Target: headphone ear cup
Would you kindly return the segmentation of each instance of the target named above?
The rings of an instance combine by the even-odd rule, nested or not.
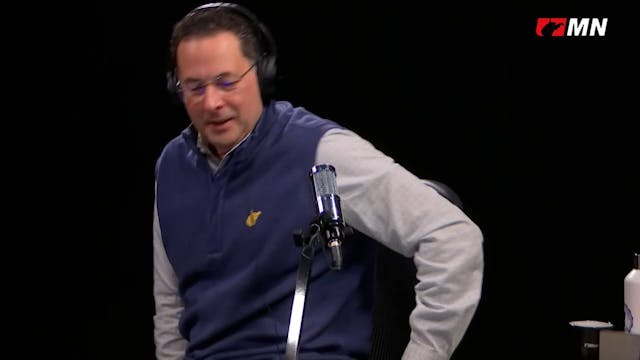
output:
[[[168,71],[166,74],[166,85],[167,89],[170,93],[175,95],[177,93],[176,88],[176,79],[172,71]]]
[[[169,93],[177,100],[182,100],[182,93],[177,87],[177,78],[174,71],[168,71],[166,74],[166,86]]]
[[[276,64],[276,60],[275,56],[268,55],[261,59],[257,65],[258,67],[258,77],[260,85],[260,89],[262,93],[262,96],[265,101],[269,99],[273,94],[275,90],[275,79],[277,71]]]

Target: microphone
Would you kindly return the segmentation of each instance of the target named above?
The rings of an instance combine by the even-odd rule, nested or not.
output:
[[[341,246],[345,235],[351,233],[350,228],[345,226],[342,216],[340,202],[340,198],[337,193],[336,173],[335,169],[332,165],[322,164],[311,167],[310,178],[313,186],[315,198],[317,203],[317,210],[320,228],[320,232],[324,232],[324,237],[326,240],[326,245],[329,249],[331,253],[331,269],[339,271],[342,267],[342,251]]]

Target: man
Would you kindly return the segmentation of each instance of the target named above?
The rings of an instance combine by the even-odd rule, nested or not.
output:
[[[446,359],[452,354],[471,320],[480,297],[483,270],[482,233],[461,210],[353,132],[290,103],[271,99],[275,65],[275,44],[267,29],[246,9],[235,4],[215,3],[195,8],[175,25],[170,44],[172,62],[168,78],[170,88],[180,97],[191,120],[190,126],[166,145],[156,165],[156,208],[154,219],[154,295],[156,303],[155,332],[157,359],[281,359],[288,345],[288,335],[301,250],[293,241],[294,230],[308,228],[318,212],[308,176],[313,165],[329,164],[335,168],[344,221],[356,231],[342,242],[343,268],[334,271],[324,256],[318,256],[311,269],[298,350],[301,359],[365,359],[370,351],[375,249],[376,241],[412,259],[417,266],[417,305],[410,318],[412,334],[402,359]]]

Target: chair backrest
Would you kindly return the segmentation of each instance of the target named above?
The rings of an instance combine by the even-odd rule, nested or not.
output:
[[[391,360],[400,359],[409,341],[410,334],[409,319],[410,312],[415,308],[415,296],[414,287],[417,283],[415,266],[412,259],[395,252],[379,243],[378,247],[376,265],[376,297],[373,318],[373,327],[372,346],[370,360]],[[459,196],[448,186],[438,181],[430,180],[423,180],[425,184],[433,188],[441,195],[462,209],[462,202]]]

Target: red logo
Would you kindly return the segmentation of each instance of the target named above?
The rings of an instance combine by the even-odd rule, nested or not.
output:
[[[608,21],[608,18],[537,18],[536,33],[538,37],[604,37],[606,33]]]
[[[566,22],[567,24],[567,18],[538,18],[537,23],[536,30],[536,34],[540,37],[549,37],[564,36],[565,32]]]

